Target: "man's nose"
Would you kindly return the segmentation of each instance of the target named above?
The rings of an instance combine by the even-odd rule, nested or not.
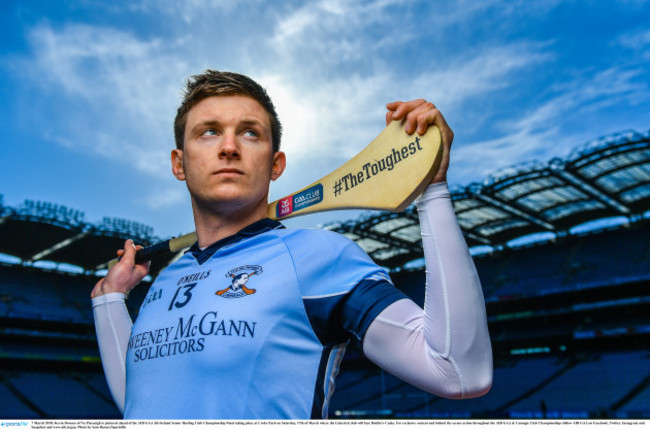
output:
[[[232,133],[225,133],[222,139],[221,144],[219,150],[219,157],[227,159],[240,159],[240,151],[239,146],[236,135]]]

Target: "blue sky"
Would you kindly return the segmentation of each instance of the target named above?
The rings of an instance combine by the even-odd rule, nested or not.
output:
[[[599,136],[628,129],[646,132],[650,127],[650,1],[335,1],[153,1],[5,1],[0,2],[0,124],[2,128],[0,190],[6,205],[18,206],[26,199],[49,201],[84,211],[88,222],[100,222],[103,216],[124,218],[150,225],[160,237],[192,231],[193,225],[187,189],[170,174],[169,153],[173,146],[172,122],[185,78],[208,68],[236,71],[250,75],[266,87],[277,106],[285,129],[283,148],[289,158],[285,175],[271,186],[271,199],[276,199],[323,176],[363,148],[384,126],[385,102],[425,97],[439,107],[456,133],[449,179],[450,185],[467,185],[512,164],[567,156],[573,148]],[[291,226],[314,226],[322,222],[358,216],[358,212],[308,216],[286,223]]]

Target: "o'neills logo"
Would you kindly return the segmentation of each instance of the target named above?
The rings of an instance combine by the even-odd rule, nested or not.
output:
[[[226,298],[239,298],[254,294],[257,290],[247,287],[247,284],[251,278],[251,277],[262,274],[263,271],[261,266],[255,265],[245,265],[232,269],[225,274],[226,277],[231,279],[231,284],[227,287],[216,292],[216,295]]]
[[[413,142],[403,146],[399,150],[392,148],[390,153],[381,159],[372,163],[368,162],[362,166],[361,170],[353,173],[349,173],[340,178],[334,183],[333,191],[335,198],[349,190],[383,172],[393,170],[397,164],[411,156],[415,155],[423,149],[420,144],[420,137],[416,136]]]

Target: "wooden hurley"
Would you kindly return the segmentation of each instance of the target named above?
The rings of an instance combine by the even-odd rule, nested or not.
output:
[[[391,211],[401,211],[410,205],[417,196],[421,194],[431,181],[438,169],[442,158],[442,144],[440,132],[436,126],[430,126],[426,133],[421,136],[416,133],[408,136],[400,122],[393,121],[365,148],[353,158],[326,176],[304,188],[269,204],[267,213],[269,218],[277,220],[318,212],[343,209],[367,209]],[[189,247],[197,240],[196,232],[177,237],[142,248],[136,253],[136,262],[147,261],[160,254],[174,253]],[[119,261],[115,259],[108,263],[109,268]]]

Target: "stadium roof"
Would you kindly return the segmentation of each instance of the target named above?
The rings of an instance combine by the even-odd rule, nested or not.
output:
[[[470,247],[486,245],[495,248],[505,247],[510,240],[541,232],[562,236],[567,234],[570,228],[592,220],[621,216],[633,221],[640,219],[650,208],[650,135],[630,131],[600,138],[576,148],[566,159],[555,158],[547,163],[531,162],[507,168],[487,177],[483,182],[451,189],[451,196],[461,229]],[[45,261],[75,265],[86,271],[94,271],[104,268],[107,261],[115,257],[115,249],[120,248],[127,237],[143,245],[159,241],[151,227],[122,219],[105,218],[98,224],[85,222],[83,213],[57,204],[27,201],[17,208],[5,206],[0,194],[0,252],[19,258],[25,265]],[[423,257],[418,218],[414,206],[401,213],[374,213],[359,220],[325,226],[354,239],[377,263],[396,271]],[[154,259],[150,273],[155,275],[174,258],[174,254]]]
[[[25,264],[32,264],[42,261],[68,264],[80,267],[85,271],[95,271],[105,267],[106,262],[116,257],[115,251],[122,247],[125,239],[130,238],[139,244],[148,245],[159,240],[152,235],[153,231],[151,227],[131,221],[106,217],[98,224],[86,223],[82,212],[57,204],[27,200],[19,207],[6,207],[0,194],[0,252],[18,258]],[[169,262],[171,256],[165,259],[152,261],[152,272],[157,272]]]
[[[452,202],[460,225],[469,247],[485,245],[497,248],[505,246],[510,240],[531,234],[545,232],[559,236],[566,235],[570,228],[593,220],[623,215],[632,221],[639,220],[650,207],[650,135],[629,131],[599,138],[575,149],[566,159],[554,158],[549,163],[531,162],[507,168],[487,177],[482,183],[473,183],[466,187],[455,187],[451,189]],[[403,213],[384,213],[367,216],[358,221],[330,224],[327,228],[341,233],[353,239],[380,264],[392,269],[399,269],[409,262],[423,257],[418,218],[415,209],[412,205]]]

